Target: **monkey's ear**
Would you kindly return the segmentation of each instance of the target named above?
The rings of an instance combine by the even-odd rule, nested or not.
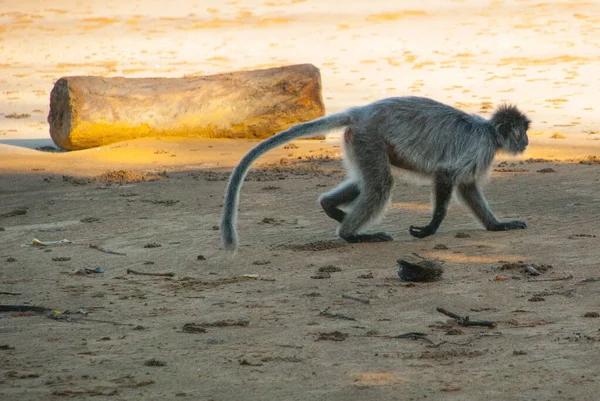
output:
[[[499,147],[502,147],[504,143],[508,141],[511,133],[513,130],[513,125],[507,122],[503,122],[503,123],[496,125],[497,139],[497,140]]]
[[[508,138],[513,130],[514,130],[513,124],[512,124],[508,122],[503,122],[505,123],[498,124],[496,128],[498,133],[500,137],[504,138]]]

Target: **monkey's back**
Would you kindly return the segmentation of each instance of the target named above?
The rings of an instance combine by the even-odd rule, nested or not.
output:
[[[420,172],[430,174],[440,170],[452,171],[461,182],[470,176],[475,178],[485,173],[490,166],[497,149],[493,130],[485,118],[466,113],[453,107],[428,98],[410,96],[383,99],[365,106],[349,110],[357,135],[363,135],[367,138],[374,135],[388,147],[388,155],[392,150],[395,157]]]

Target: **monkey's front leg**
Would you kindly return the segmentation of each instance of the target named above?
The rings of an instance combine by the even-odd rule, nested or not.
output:
[[[476,183],[470,183],[466,184],[459,184],[458,188],[461,196],[475,215],[483,224],[486,229],[490,231],[499,231],[517,229],[523,229],[527,228],[527,224],[525,222],[517,220],[505,222],[500,222],[491,211],[484,197]]]
[[[441,224],[447,213],[447,209],[452,196],[453,184],[450,174],[446,172],[437,172],[434,181],[435,191],[435,202],[433,216],[431,222],[426,226],[410,226],[409,233],[415,237],[422,238],[435,234]]]

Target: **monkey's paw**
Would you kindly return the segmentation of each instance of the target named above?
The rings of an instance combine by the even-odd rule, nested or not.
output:
[[[501,231],[517,229],[525,229],[527,228],[527,224],[525,222],[517,220],[513,220],[515,221],[503,222],[502,222],[498,224],[490,229],[492,231]]]
[[[437,229],[434,228],[428,225],[429,226],[410,226],[409,231],[410,234],[415,237],[420,238],[424,238],[428,236],[432,235],[436,233]]]

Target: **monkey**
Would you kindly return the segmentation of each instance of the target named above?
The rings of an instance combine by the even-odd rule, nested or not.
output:
[[[239,243],[236,229],[237,215],[241,186],[248,171],[255,160],[266,152],[295,139],[321,134],[337,129],[343,129],[343,159],[347,178],[334,189],[321,195],[318,200],[326,215],[339,223],[336,235],[350,243],[393,241],[392,236],[385,232],[363,232],[363,228],[381,217],[390,204],[393,184],[391,166],[430,177],[433,182],[433,213],[429,224],[421,226],[410,226],[409,233],[416,238],[424,238],[435,234],[446,216],[449,203],[455,188],[466,205],[488,231],[527,229],[527,224],[519,220],[500,222],[490,209],[480,187],[480,182],[487,176],[496,154],[502,152],[516,155],[524,152],[529,143],[527,132],[532,121],[514,105],[505,104],[498,106],[489,119],[476,114],[471,114],[426,97],[407,96],[385,98],[363,106],[352,107],[344,111],[295,125],[261,142],[247,153],[233,170],[227,185],[220,225],[222,246],[228,251],[235,251]]]

